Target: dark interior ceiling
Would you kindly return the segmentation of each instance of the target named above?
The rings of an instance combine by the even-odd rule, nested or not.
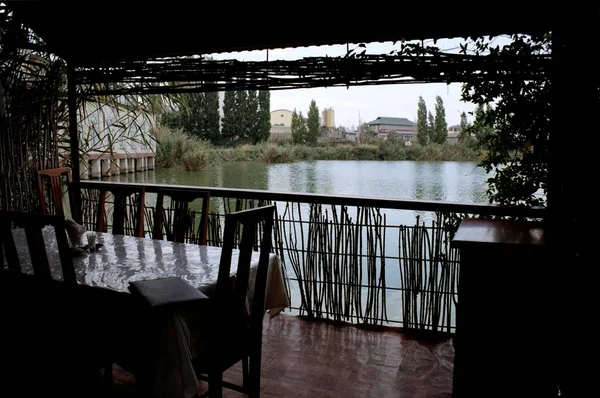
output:
[[[300,12],[296,7],[276,10],[276,6],[259,3],[242,10],[236,3],[225,7],[213,4],[209,6],[198,2],[180,3],[176,6],[168,7],[169,3],[153,2],[141,7],[129,3],[91,2],[40,2],[20,1],[7,4],[14,12],[14,16],[31,28],[46,42],[52,52],[77,63],[96,62],[106,60],[141,58],[160,56],[187,55],[316,45],[392,41],[404,39],[424,39],[479,36],[512,33],[539,33],[551,30],[552,18],[538,11],[499,9],[491,11],[471,11],[457,7],[451,11],[422,10],[426,13],[417,18],[415,12],[381,12],[389,7],[376,8],[363,14],[355,9],[338,12],[316,9]],[[324,18],[329,13],[334,18]]]

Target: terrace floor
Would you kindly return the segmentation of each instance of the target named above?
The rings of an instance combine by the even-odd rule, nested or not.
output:
[[[265,322],[261,391],[261,397],[447,397],[451,397],[454,349],[451,339],[433,341],[413,338],[393,330],[378,331],[349,326],[338,326],[324,322],[312,321],[290,315],[281,315]],[[225,380],[241,384],[241,366],[236,366],[225,374]],[[132,380],[126,373],[115,371],[115,384],[125,387]],[[226,390],[223,397],[242,397],[245,395],[232,391]],[[202,384],[199,391],[205,390],[206,386]]]

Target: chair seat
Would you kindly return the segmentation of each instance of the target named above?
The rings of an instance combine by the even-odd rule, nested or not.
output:
[[[210,350],[210,344],[214,344],[214,340],[206,339],[199,339],[193,343],[194,346],[195,356],[192,362],[196,375],[207,374],[211,367],[217,364],[220,371],[225,371],[237,363],[243,358],[249,356],[249,344],[248,337],[250,330],[249,324],[245,329],[245,333],[241,335],[232,330],[230,335],[220,336],[224,344],[220,346],[219,352],[215,354],[218,358],[214,358]]]
[[[163,278],[130,282],[130,291],[140,296],[144,299],[147,304],[152,308],[178,305],[184,303],[189,303],[209,299],[206,295],[199,290],[182,279],[178,277]]]

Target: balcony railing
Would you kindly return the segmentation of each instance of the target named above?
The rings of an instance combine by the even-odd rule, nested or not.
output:
[[[383,199],[272,192],[267,191],[153,184],[143,184],[146,190],[145,228],[147,236],[151,237],[156,191],[161,187],[209,191],[211,196],[208,231],[208,245],[221,246],[223,216],[229,212],[274,203],[278,206],[273,234],[273,247],[284,263],[292,312],[306,316],[367,325],[396,325],[406,329],[450,333],[454,332],[459,268],[459,253],[449,245],[460,219],[465,216],[540,219],[544,217],[544,208],[514,208],[482,204],[457,204],[444,202]],[[102,185],[137,185],[92,181],[78,182],[82,193],[84,225],[89,229],[95,228],[95,208],[98,199],[97,190]],[[187,241],[197,242],[197,233],[191,232]]]

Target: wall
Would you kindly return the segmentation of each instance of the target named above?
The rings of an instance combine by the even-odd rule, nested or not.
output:
[[[271,125],[274,126],[275,124],[279,125],[283,124],[283,126],[287,127],[291,127],[292,117],[293,112],[288,110],[282,109],[277,109],[279,110],[275,110],[271,111]]]
[[[154,120],[151,116],[136,112],[124,105],[124,99],[121,99],[122,107],[115,104],[101,104],[88,102],[80,108],[78,116],[78,126],[80,138],[80,150],[83,156],[80,166],[82,178],[97,177],[104,175],[118,174],[149,169],[153,169],[156,147],[152,132]]]

